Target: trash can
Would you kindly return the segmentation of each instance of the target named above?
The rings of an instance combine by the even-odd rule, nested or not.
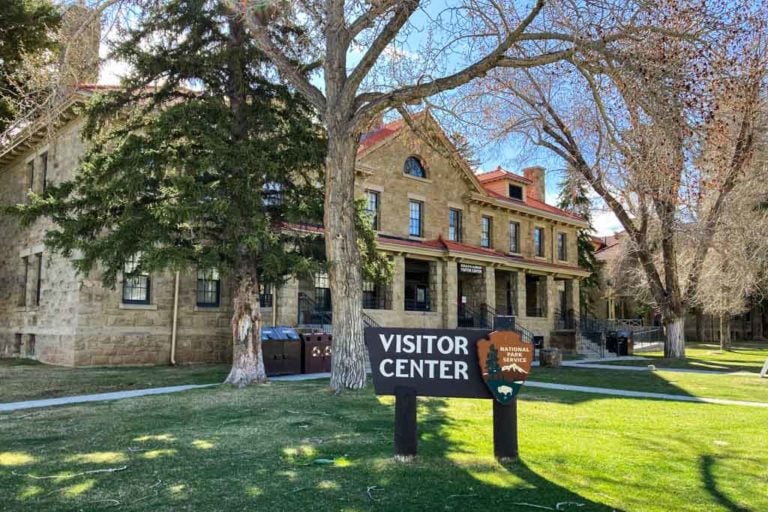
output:
[[[618,353],[618,337],[616,331],[608,331],[605,335],[606,346],[605,346],[607,351],[615,353]]]
[[[625,331],[620,331],[616,333],[616,354],[619,356],[625,356],[629,355],[629,342],[630,334]]]
[[[301,335],[302,354],[301,358],[302,362],[302,373],[325,373],[331,371],[331,346],[332,336],[327,333],[305,333]]]
[[[301,373],[301,343],[298,335],[294,329],[282,326],[262,328],[262,353],[265,366],[265,370],[268,376]]]

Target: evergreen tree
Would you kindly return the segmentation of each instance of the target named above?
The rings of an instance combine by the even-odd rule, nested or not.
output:
[[[558,200],[558,207],[581,216],[588,222],[589,228],[578,230],[577,241],[578,262],[579,266],[589,271],[590,275],[580,282],[580,303],[583,311],[590,312],[589,292],[599,286],[599,269],[594,253],[594,246],[591,239],[591,234],[594,230],[592,226],[591,202],[588,196],[588,188],[583,178],[572,172],[567,172],[564,180],[559,184],[560,190]],[[578,315],[579,311],[573,312]]]
[[[4,130],[14,117],[20,114],[16,104],[23,101],[21,97],[26,93],[20,89],[21,85],[12,78],[26,56],[55,49],[55,32],[61,20],[60,13],[50,0],[4,0],[0,5],[0,133]]]
[[[84,273],[99,265],[105,285],[114,286],[128,257],[140,253],[138,272],[165,269],[214,268],[234,282],[233,365],[226,382],[239,386],[266,380],[261,351],[259,289],[263,284],[279,284],[287,275],[313,271],[322,257],[322,244],[304,230],[293,228],[305,222],[321,223],[323,202],[321,173],[325,145],[323,133],[313,121],[314,111],[289,89],[265,79],[268,70],[239,19],[228,14],[220,3],[203,0],[178,0],[148,5],[135,25],[112,50],[115,58],[126,62],[133,68],[120,89],[95,99],[88,108],[84,135],[89,147],[75,179],[51,188],[28,207],[17,207],[27,222],[43,214],[52,217],[55,225],[45,241],[66,256],[76,250],[83,255],[75,264]]]
[[[500,374],[502,370],[498,362],[498,354],[495,345],[490,345],[488,354],[486,360],[486,364],[489,380],[493,380]]]

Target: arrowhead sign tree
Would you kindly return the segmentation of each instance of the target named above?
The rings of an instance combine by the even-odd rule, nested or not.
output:
[[[234,14],[243,18],[262,52],[276,66],[282,76],[315,107],[327,130],[328,144],[325,165],[325,202],[324,219],[326,254],[330,264],[331,293],[334,310],[334,331],[331,387],[338,392],[345,388],[358,389],[365,385],[365,352],[362,333],[362,288],[360,255],[356,241],[354,201],[355,166],[359,137],[383,110],[415,104],[431,96],[460,87],[498,67],[529,68],[546,65],[579,53],[598,52],[626,36],[640,37],[645,28],[634,23],[638,13],[651,6],[645,2],[596,2],[585,5],[565,1],[465,0],[453,2],[433,2],[413,0],[303,0],[299,1],[227,0]],[[298,39],[278,28],[293,23],[302,26]],[[307,76],[306,70],[315,70],[320,74],[316,81]],[[306,42],[293,47],[289,41]],[[593,30],[598,19],[601,30]]]

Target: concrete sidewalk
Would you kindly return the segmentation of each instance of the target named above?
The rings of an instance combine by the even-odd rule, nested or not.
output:
[[[572,368],[579,368],[622,371],[647,372],[652,371],[661,372],[684,373],[714,375],[753,375],[757,376],[760,374],[753,372],[740,370],[736,371],[720,370],[708,370],[677,368],[670,368],[656,367],[653,371],[646,366],[628,366],[607,364],[613,361],[648,361],[650,365],[654,363],[652,359],[632,356],[617,357],[619,358],[603,359],[574,360],[562,361],[561,366]]]
[[[524,387],[529,387],[563,391],[568,391],[621,397],[636,398],[643,398],[674,401],[726,405],[731,405],[764,408],[768,408],[768,403],[725,399],[712,398],[660,393],[644,392],[585,386],[570,385],[532,381],[526,381]]]
[[[68,405],[103,401],[118,400],[138,397],[173,393],[221,385],[218,383],[213,384],[193,385],[185,385],[115,392],[84,395],[6,403],[0,403],[0,412],[10,412],[19,410],[48,407],[62,405]],[[318,373],[316,374],[305,374],[281,376],[269,378],[272,381],[299,381],[321,379],[330,377],[330,373]]]

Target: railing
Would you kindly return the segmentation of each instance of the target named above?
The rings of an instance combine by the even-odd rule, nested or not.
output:
[[[299,293],[298,324],[301,325],[319,325],[324,331],[326,326],[332,326],[332,311],[318,309],[316,302],[304,293]]]
[[[414,299],[404,299],[404,307],[405,311],[420,311],[427,312],[432,311],[431,306],[431,302],[428,296],[425,301],[418,301]]]
[[[575,314],[573,310],[570,310],[563,312],[559,310],[555,310],[555,329],[575,330],[578,325],[578,318]]]
[[[318,309],[315,301],[303,293],[299,293],[298,325],[318,325],[323,330],[327,332],[332,325],[333,321],[333,315],[332,311]],[[379,324],[369,315],[363,312],[362,317],[364,327],[379,327]]]
[[[363,296],[363,309],[391,309],[391,304],[387,297],[381,296]]]
[[[459,304],[457,314],[457,323],[458,327],[469,328],[481,328],[486,329],[491,328],[490,324],[486,322],[481,311],[478,311],[471,307],[465,304]]]

